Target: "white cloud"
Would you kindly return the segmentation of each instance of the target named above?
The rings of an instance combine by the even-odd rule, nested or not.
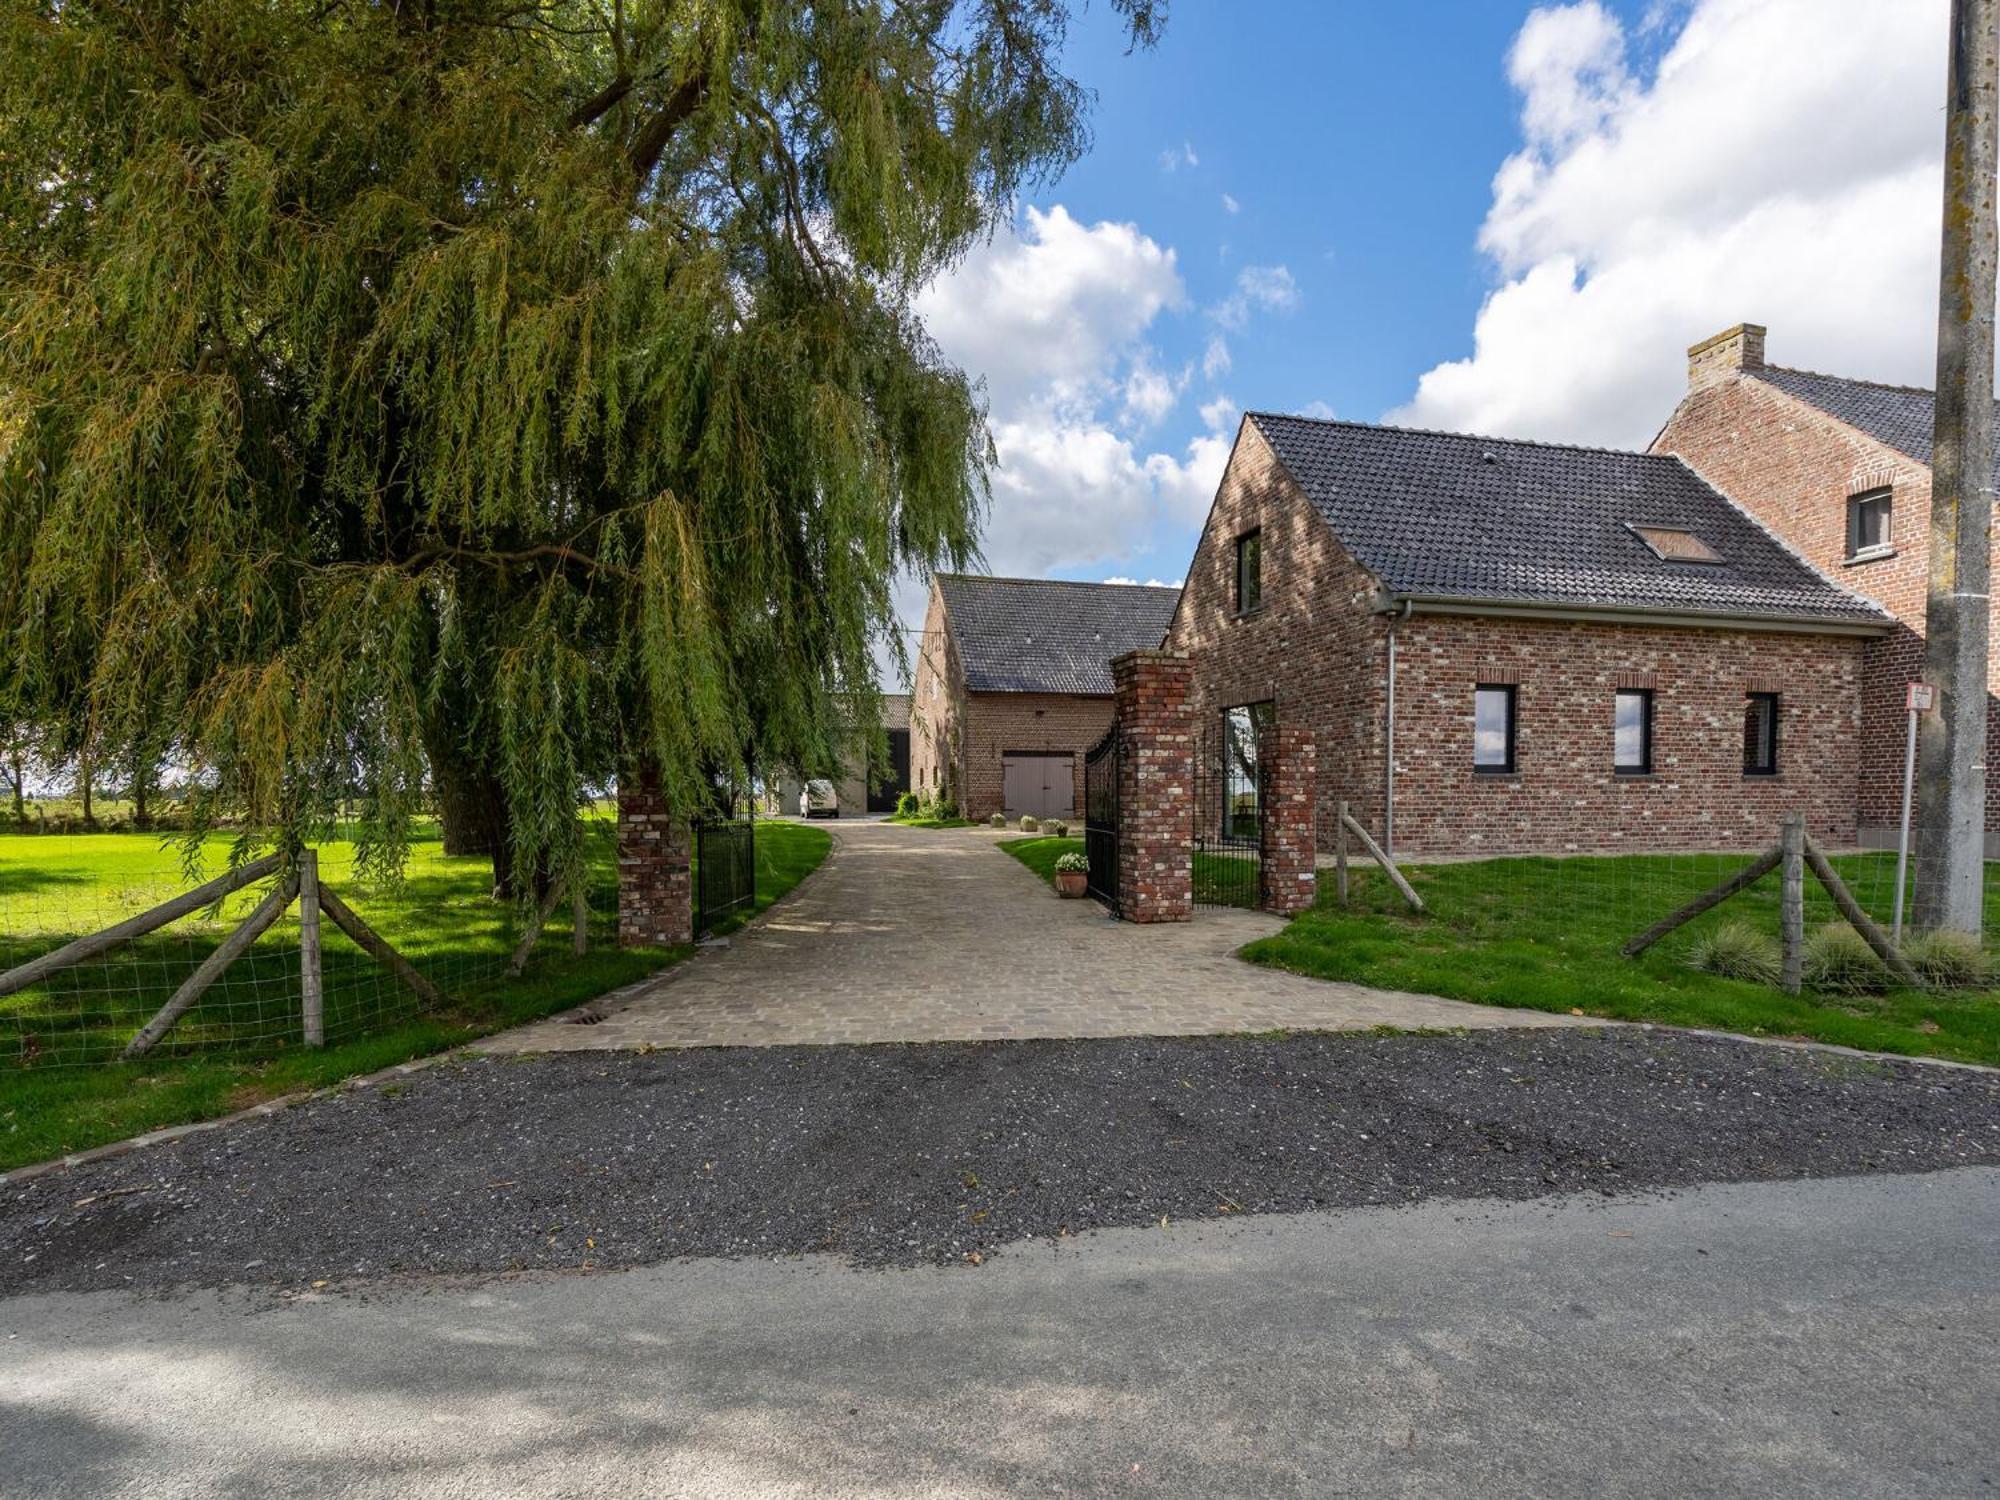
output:
[[[1651,78],[1635,78],[1626,32],[1596,0],[1533,11],[1507,57],[1508,76],[1520,92],[1523,147],[1499,166],[1479,243],[1501,278],[1476,317],[1471,356],[1430,369],[1394,420],[1450,428],[1639,445],[1651,436],[1685,386],[1684,347],[1738,320],[1769,325],[1773,361],[1880,378],[1929,383],[1934,335],[1946,0],[1693,0]],[[1657,7],[1640,27],[1672,28],[1672,15]]]
[[[1142,583],[1137,578],[1124,576],[1112,576],[1102,580],[1105,584],[1121,586],[1137,586],[1167,588],[1181,588],[1185,579],[1164,580],[1157,578],[1148,578]]]
[[[1336,415],[1335,409],[1325,400],[1315,399],[1301,408],[1299,414],[1306,417],[1319,420],[1333,420]]]
[[[1212,433],[1219,434],[1233,430],[1241,417],[1241,409],[1232,398],[1224,394],[1219,394],[1199,407],[1199,413],[1205,427]]]
[[[1159,164],[1162,171],[1173,172],[1183,167],[1191,168],[1199,166],[1199,158],[1190,142],[1183,142],[1179,148],[1168,147],[1159,154]]]
[[[1148,355],[1142,354],[1134,359],[1124,381],[1122,415],[1126,422],[1140,429],[1150,427],[1164,418],[1177,402],[1186,382],[1188,371],[1177,377],[1166,374],[1154,368]]]
[[[1230,295],[1210,309],[1210,314],[1221,327],[1232,332],[1242,331],[1254,311],[1288,312],[1298,307],[1300,296],[1296,280],[1285,265],[1261,266],[1253,265],[1242,268]]]
[[[1239,201],[1231,194],[1226,192],[1221,195],[1221,202],[1225,212],[1231,215],[1239,214],[1241,206]]]

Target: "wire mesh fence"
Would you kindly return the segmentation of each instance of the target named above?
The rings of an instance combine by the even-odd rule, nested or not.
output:
[[[318,881],[405,959],[434,993],[420,993],[330,921],[321,923],[320,969],[324,1043],[336,1046],[444,1010],[478,1006],[481,995],[501,979],[533,913],[492,894],[492,865],[486,855],[446,855],[435,834],[417,839],[400,881],[372,884],[359,878],[352,841],[332,839],[318,847]],[[0,997],[0,1066],[53,1067],[101,1064],[118,1058],[284,878],[274,872],[168,923]],[[149,911],[198,884],[184,870],[181,848],[158,832],[0,833],[0,974]],[[293,901],[191,1004],[157,1042],[156,1055],[277,1053],[304,1045],[306,1029],[299,904]],[[587,922],[593,944],[614,940],[616,900],[615,829],[607,813],[586,819]],[[211,838],[202,850],[201,877],[215,877],[229,868],[232,836]],[[569,950],[571,907],[560,902],[550,914],[545,941]]]

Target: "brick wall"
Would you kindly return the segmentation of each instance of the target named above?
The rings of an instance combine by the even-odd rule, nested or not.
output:
[[[1317,891],[1315,808],[1318,774],[1312,733],[1301,726],[1279,723],[1266,740],[1261,833],[1261,906],[1270,911],[1287,915],[1313,906]]]
[[[1125,748],[1121,758],[1118,850],[1120,915],[1133,922],[1187,921],[1192,917],[1192,820],[1194,720],[1190,702],[1191,674],[1187,658],[1169,650],[1132,651],[1112,660],[1116,713]]]
[[[941,792],[957,800],[963,787],[961,752],[964,704],[963,671],[949,628],[940,590],[933,584],[915,666],[909,710],[911,788],[926,799]]]
[[[1386,626],[1372,611],[1375,580],[1349,556],[1283,469],[1261,435],[1247,422],[1243,425],[1187,576],[1168,639],[1169,647],[1189,654],[1193,678],[1191,701],[1199,716],[1244,703],[1272,701],[1279,724],[1305,728],[1317,746],[1316,815],[1320,848],[1332,849],[1336,804],[1346,799],[1356,818],[1380,834],[1383,798],[1382,743]],[[1235,541],[1252,529],[1261,529],[1262,603],[1254,614],[1238,617],[1234,599]]]
[[[978,819],[1004,808],[1004,754],[1014,751],[1065,754],[1072,756],[1072,816],[1080,816],[1084,805],[1084,756],[1108,731],[1114,716],[1114,699],[1108,696],[1016,693],[971,693],[966,699],[963,763],[963,815]]]
[[[1862,642],[1846,638],[1717,630],[1417,615],[1399,626],[1395,840],[1398,854],[1580,849],[1737,847],[1769,843],[1785,811],[1804,810],[1812,836],[1831,845],[1850,844],[1855,838]],[[1516,773],[1476,773],[1472,767],[1473,691],[1478,683],[1516,684]],[[1620,686],[1653,690],[1652,774],[1613,775],[1613,698]],[[1745,694],[1780,693],[1779,775],[1746,777],[1742,771]]]
[[[692,941],[692,893],[690,873],[690,836],[687,821],[674,815],[660,791],[657,776],[650,768],[627,768],[618,779],[618,809],[619,943],[623,947],[684,945]]]
[[[1902,622],[1896,633],[1864,647],[1860,737],[1859,817],[1862,825],[1886,830],[1899,816],[1905,735],[1904,686],[1921,675],[1932,476],[1928,468],[1758,379],[1737,376],[1710,380],[1686,395],[1654,443],[1655,450],[1675,454],[1758,518],[1835,581],[1882,604]],[[1892,494],[1892,556],[1851,563],[1846,561],[1847,498],[1886,486]],[[1988,777],[1988,830],[2000,830],[2000,777]],[[2000,746],[2000,698],[1989,699],[1989,739]],[[2000,682],[2000,631],[1996,631],[1990,670]]]

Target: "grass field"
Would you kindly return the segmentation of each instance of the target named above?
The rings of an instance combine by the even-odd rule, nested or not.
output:
[[[945,818],[891,815],[883,821],[902,826],[925,829],[955,829],[975,826],[972,820],[957,817]]]
[[[1257,904],[1259,869],[1255,861],[1201,851],[1194,856],[1194,895],[1198,904],[1251,908]],[[1068,852],[1083,852],[1084,840],[1078,837],[1028,836],[1004,841],[999,846],[1053,885],[1055,859]]]
[[[1411,914],[1378,870],[1356,867],[1347,910],[1334,901],[1332,873],[1321,871],[1319,903],[1274,935],[1246,946],[1244,959],[1308,975],[1505,1006],[1816,1040],[1874,1050],[2000,1065],[2000,992],[1932,993],[1895,989],[1876,995],[1788,994],[1771,987],[1728,979],[1691,968],[1685,958],[1696,936],[1723,922],[1746,922],[1774,935],[1778,926],[1778,880],[1774,874],[1633,960],[1618,951],[1633,934],[1719,881],[1746,860],[1740,855],[1687,855],[1508,859],[1406,867],[1406,874],[1430,908],[1425,916]],[[1886,926],[1893,897],[1893,855],[1868,853],[1837,856],[1831,861],[1863,905]],[[1079,839],[1023,838],[1000,846],[1047,880],[1059,854],[1083,847]],[[1829,898],[1809,882],[1808,929],[1835,919]],[[1988,866],[1989,910],[2000,911],[2000,866]]]
[[[265,1098],[383,1067],[567,1008],[681,959],[688,949],[620,950],[615,943],[616,869],[608,832],[592,842],[590,952],[572,955],[568,911],[558,912],[521,979],[506,979],[504,965],[521,930],[515,909],[489,898],[490,864],[481,857],[445,857],[433,836],[417,842],[401,885],[372,891],[353,881],[351,847],[322,846],[322,878],[446,992],[449,1009],[424,1014],[405,991],[327,923],[324,944],[328,1047],[310,1052],[298,1045],[297,921],[280,924],[241,960],[148,1058],[133,1063],[108,1061],[258,898],[262,886],[232,897],[216,922],[194,918],[0,1002],[0,1168],[38,1160],[159,1126],[214,1116]],[[0,835],[0,969],[142,910],[182,888],[177,851],[152,835],[101,834],[58,837]],[[789,890],[824,859],[831,839],[823,829],[775,821],[757,826],[757,903],[718,928],[737,927]],[[206,866],[211,874],[223,868],[227,841],[217,840]]]

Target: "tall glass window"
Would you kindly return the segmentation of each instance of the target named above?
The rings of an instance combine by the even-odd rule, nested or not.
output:
[[[1614,769],[1618,773],[1639,774],[1650,772],[1652,768],[1651,742],[1652,738],[1652,693],[1646,690],[1628,689],[1618,691],[1615,698]]]
[[[1482,685],[1475,687],[1473,738],[1473,764],[1475,771],[1490,773],[1512,772],[1515,768],[1516,739],[1515,726],[1516,691],[1512,685]]]

